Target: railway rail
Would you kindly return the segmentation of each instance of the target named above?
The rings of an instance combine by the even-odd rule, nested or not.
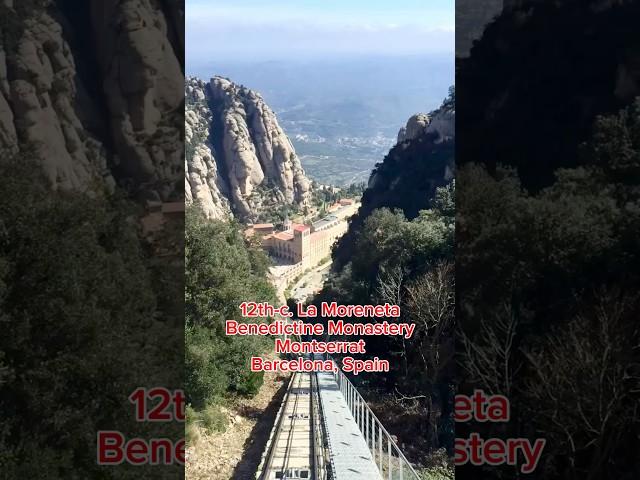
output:
[[[326,473],[320,411],[315,374],[309,373],[295,373],[291,378],[286,394],[279,411],[264,455],[256,476],[257,480],[326,480]]]

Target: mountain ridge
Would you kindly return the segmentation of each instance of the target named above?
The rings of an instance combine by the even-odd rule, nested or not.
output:
[[[311,183],[306,176],[291,142],[278,123],[275,113],[264,101],[261,95],[224,77],[214,76],[208,83],[196,77],[188,77],[185,84],[187,136],[187,154],[185,158],[185,184],[187,203],[198,202],[209,218],[223,218],[232,213],[242,221],[251,222],[258,221],[270,210],[283,206],[301,208],[308,204],[310,197]]]

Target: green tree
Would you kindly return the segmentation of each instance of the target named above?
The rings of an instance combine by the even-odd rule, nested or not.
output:
[[[154,282],[163,266],[151,262],[145,243],[139,239],[135,218],[138,212],[134,205],[119,196],[96,190],[91,195],[74,192],[52,191],[49,183],[27,151],[17,155],[4,155],[0,164],[0,275],[0,408],[3,414],[0,436],[0,468],[5,478],[45,478],[82,478],[132,478],[142,473],[126,466],[106,473],[95,464],[95,437],[99,429],[119,429],[127,435],[147,433],[178,438],[182,435],[174,425],[136,426],[127,397],[138,386],[178,386],[182,380],[164,362],[176,362],[175,352],[180,348],[173,342],[179,323],[158,305],[166,290]]]
[[[200,410],[230,394],[254,395],[262,383],[262,374],[249,371],[249,360],[251,356],[264,352],[269,345],[265,340],[257,338],[225,336],[225,321],[231,319],[240,320],[239,306],[243,301],[275,302],[275,292],[267,277],[269,262],[261,248],[243,237],[239,223],[206,219],[198,207],[191,207],[186,213],[185,244],[185,298],[186,336],[185,340],[186,388],[188,400],[196,410]]]

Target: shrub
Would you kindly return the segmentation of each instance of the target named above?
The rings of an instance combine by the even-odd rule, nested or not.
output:
[[[191,446],[197,444],[201,438],[200,430],[196,424],[192,423],[188,423],[185,427],[185,437],[187,445]]]
[[[221,432],[225,430],[227,425],[227,417],[218,405],[208,405],[203,411],[199,413],[200,423],[205,430],[209,432],[212,432],[216,431]]]
[[[252,372],[248,370],[242,370],[239,375],[235,385],[235,389],[240,395],[249,396],[256,395],[263,383],[264,377],[263,372]]]

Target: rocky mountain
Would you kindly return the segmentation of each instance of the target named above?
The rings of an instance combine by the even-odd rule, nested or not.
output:
[[[397,140],[397,144],[417,137],[426,131],[431,121],[431,119],[428,114],[420,113],[410,117],[406,124],[406,126],[401,128],[398,133]]]
[[[468,56],[473,45],[480,40],[486,27],[504,12],[516,11],[519,23],[523,21],[532,13],[531,9],[537,6],[545,4],[554,7],[560,7],[571,4],[583,10],[602,11],[613,6],[633,3],[634,0],[485,0],[481,2],[474,0],[456,0],[456,57],[463,58]]]
[[[437,107],[453,81],[455,72],[453,55],[426,54],[422,55],[353,55],[322,58],[294,58],[258,61],[247,58],[226,59],[220,58],[201,63],[190,61],[189,69],[196,76],[208,80],[212,71],[261,93],[270,107],[276,112],[279,123],[291,140],[308,177],[322,184],[345,186],[366,181],[372,168],[389,150],[395,143],[398,128],[415,112],[416,105],[429,106],[428,110]]]
[[[384,207],[401,210],[406,218],[410,220],[418,216],[420,210],[429,209],[437,188],[447,184],[455,177],[455,89],[451,87],[449,96],[439,108],[427,114],[418,114],[411,117],[404,128],[400,130],[397,143],[390,151],[381,163],[377,164],[370,176],[367,188],[362,197],[362,204],[357,214],[351,219],[348,232],[340,240],[334,253],[335,266],[339,269],[347,264],[354,251],[356,238],[366,219],[374,210]]]
[[[55,188],[87,190],[100,185],[111,187],[117,182],[141,197],[163,200],[183,197],[179,183],[182,161],[183,100],[181,87],[183,80],[183,2],[123,1],[114,0],[78,2],[67,0],[1,0],[0,5],[0,148],[4,151],[30,150],[36,156]]]
[[[0,411],[12,413],[3,416],[0,437],[2,478],[96,478],[106,476],[88,442],[102,428],[113,428],[128,436],[141,426],[127,412],[127,398],[136,387],[184,384],[184,254],[182,221],[184,133],[183,58],[184,0],[0,0],[0,207],[1,239]],[[123,465],[106,473],[110,478],[176,478],[181,466],[127,468]],[[171,427],[170,422],[145,427],[145,436],[177,439],[185,435],[182,426]],[[150,207],[143,215],[142,204]]]
[[[457,135],[459,139],[458,165],[470,162],[483,162],[492,171],[500,164],[516,168],[525,187],[536,192],[554,182],[557,168],[574,168],[583,162],[580,145],[591,135],[594,120],[600,115],[608,115],[618,111],[640,94],[640,67],[637,54],[640,44],[637,27],[640,16],[640,3],[626,0],[541,0],[521,2],[513,0],[505,3],[505,11],[487,27],[481,40],[476,43],[468,57],[457,62],[457,80],[459,105]]]
[[[451,139],[455,136],[455,106],[451,103],[440,108],[430,114],[419,113],[412,116],[407,122],[406,126],[401,128],[398,134],[397,141],[399,143],[415,139],[425,134],[435,134],[433,142],[438,143]]]
[[[300,208],[307,204],[310,196],[310,184],[290,141],[278,123],[275,115],[259,94],[222,77],[214,77],[208,83],[196,78],[188,78],[185,85],[186,105],[186,148],[185,185],[187,202],[198,201],[207,215],[214,218],[225,217],[230,211],[243,221],[256,221],[275,209],[284,205]]]

